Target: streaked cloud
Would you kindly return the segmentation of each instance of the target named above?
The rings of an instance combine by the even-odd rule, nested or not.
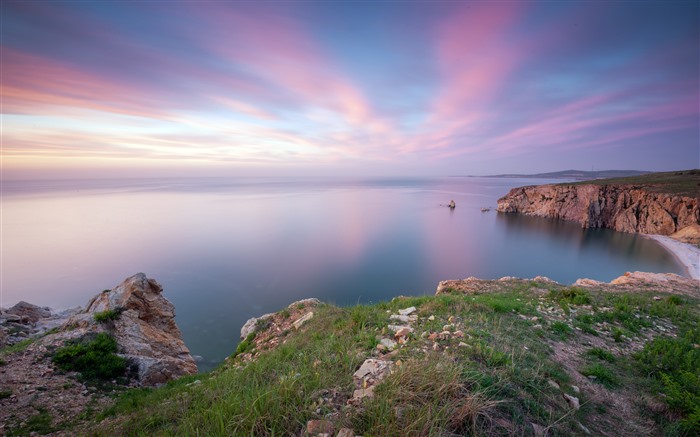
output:
[[[629,14],[629,4],[464,2],[460,3],[341,7],[328,4],[286,3],[282,4],[178,3],[108,4],[8,2],[3,4],[2,84],[3,154],[6,169],[20,176],[23,167],[51,167],[52,160],[76,169],[87,168],[94,162],[120,169],[129,163],[142,167],[179,163],[178,170],[251,166],[264,173],[297,166],[304,172],[336,166],[350,173],[432,174],[501,172],[519,165],[521,172],[548,170],[547,159],[573,167],[580,164],[579,151],[606,152],[605,166],[626,168],[625,156],[645,145],[648,170],[673,168],[698,158],[698,23],[687,17],[699,8],[691,4],[664,5],[645,3]],[[662,153],[652,145],[673,137],[673,153]]]

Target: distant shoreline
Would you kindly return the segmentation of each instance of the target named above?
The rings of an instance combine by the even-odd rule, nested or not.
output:
[[[700,280],[700,249],[690,244],[678,241],[668,236],[647,234],[639,234],[643,236],[657,241],[673,255],[685,268],[689,277],[696,280]]]

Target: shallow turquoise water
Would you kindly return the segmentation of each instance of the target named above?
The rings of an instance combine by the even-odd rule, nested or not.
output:
[[[6,307],[22,300],[55,307],[84,305],[93,294],[114,286],[139,270],[163,284],[166,296],[176,305],[178,323],[193,354],[203,356],[200,369],[209,369],[235,349],[240,328],[247,318],[280,309],[295,300],[311,297],[342,305],[390,299],[397,295],[433,294],[439,280],[476,276],[483,278],[547,276],[565,284],[582,277],[608,281],[630,270],[683,273],[683,268],[657,243],[639,236],[603,230],[584,230],[574,223],[481,211],[481,207],[495,207],[497,199],[514,186],[550,182],[530,179],[443,178],[406,180],[352,180],[196,179],[117,181],[5,182],[3,188],[2,231],[2,305]],[[443,206],[453,199],[458,204],[454,211]]]

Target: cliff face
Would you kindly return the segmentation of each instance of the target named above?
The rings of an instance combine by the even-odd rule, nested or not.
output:
[[[583,185],[545,185],[514,188],[505,196],[498,200],[498,212],[519,213],[537,216],[576,221],[586,228],[610,228],[622,232],[669,235],[688,226],[700,223],[700,199],[693,197],[648,191],[639,186],[621,185],[603,185],[585,184]]]

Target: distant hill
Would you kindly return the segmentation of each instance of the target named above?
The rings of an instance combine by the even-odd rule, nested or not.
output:
[[[626,170],[614,170],[592,171],[570,170],[565,170],[565,171],[531,174],[510,174],[490,175],[484,177],[507,178],[532,178],[555,179],[564,179],[587,180],[607,178],[617,178],[643,175],[652,173],[648,171]]]

